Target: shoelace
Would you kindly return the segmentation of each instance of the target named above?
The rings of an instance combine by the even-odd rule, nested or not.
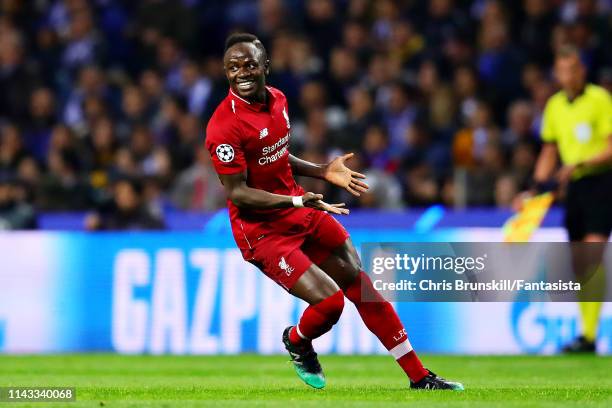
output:
[[[321,368],[320,364],[317,358],[317,354],[312,348],[304,350],[296,350],[295,352],[291,352],[292,358],[293,356],[293,361],[303,366],[307,371],[312,372],[320,372]]]
[[[432,388],[432,385],[429,385],[433,383],[433,388],[437,388],[439,382],[443,382],[447,381],[443,378],[438,376],[433,372],[429,370],[428,369],[429,374],[423,379],[425,379],[429,378],[430,382],[427,383],[425,388]]]
[[[310,372],[320,372],[321,368],[320,364],[317,358],[317,354],[314,350],[310,350],[305,353],[300,355],[299,361],[306,370]]]
[[[310,347],[306,346],[298,347],[300,346],[287,346],[289,352],[294,362],[301,365],[309,372],[321,372],[322,370],[317,358],[318,356],[310,344]]]

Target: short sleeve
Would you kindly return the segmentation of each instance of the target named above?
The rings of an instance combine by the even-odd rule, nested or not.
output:
[[[612,96],[608,92],[604,91],[605,92],[603,104],[601,102],[599,116],[598,120],[599,134],[606,139],[612,135]]]
[[[545,108],[543,114],[541,129],[541,137],[542,141],[548,143],[552,143],[556,142],[557,135],[554,128],[553,107],[550,99]]]
[[[215,169],[218,174],[234,174],[246,171],[247,166],[239,130],[234,126],[220,126],[210,123],[206,131],[206,138],[205,145],[210,154]]]

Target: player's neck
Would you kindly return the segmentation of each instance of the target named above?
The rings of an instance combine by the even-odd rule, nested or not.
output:
[[[568,100],[572,102],[578,97],[583,94],[586,88],[586,83],[580,87],[576,89],[565,89],[564,91]]]
[[[251,102],[259,103],[265,105],[267,104],[267,92],[265,86],[262,91],[258,92],[250,101]]]

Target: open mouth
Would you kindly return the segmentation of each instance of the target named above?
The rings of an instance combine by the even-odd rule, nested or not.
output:
[[[251,90],[255,85],[255,81],[251,80],[247,80],[249,81],[242,81],[237,83],[237,88],[242,91],[244,91]]]

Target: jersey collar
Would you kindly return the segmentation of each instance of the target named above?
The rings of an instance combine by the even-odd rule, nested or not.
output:
[[[582,96],[586,93],[586,90],[589,84],[587,83],[585,83],[581,90],[578,92],[574,98],[570,99],[568,94],[564,92],[567,102],[571,104],[573,103]]]
[[[268,106],[271,106],[274,101],[274,96],[270,90],[266,85],[268,104],[264,104],[256,102],[247,101],[247,100],[239,96],[230,89],[229,91],[229,95],[235,105],[253,111],[260,112],[268,109]]]

